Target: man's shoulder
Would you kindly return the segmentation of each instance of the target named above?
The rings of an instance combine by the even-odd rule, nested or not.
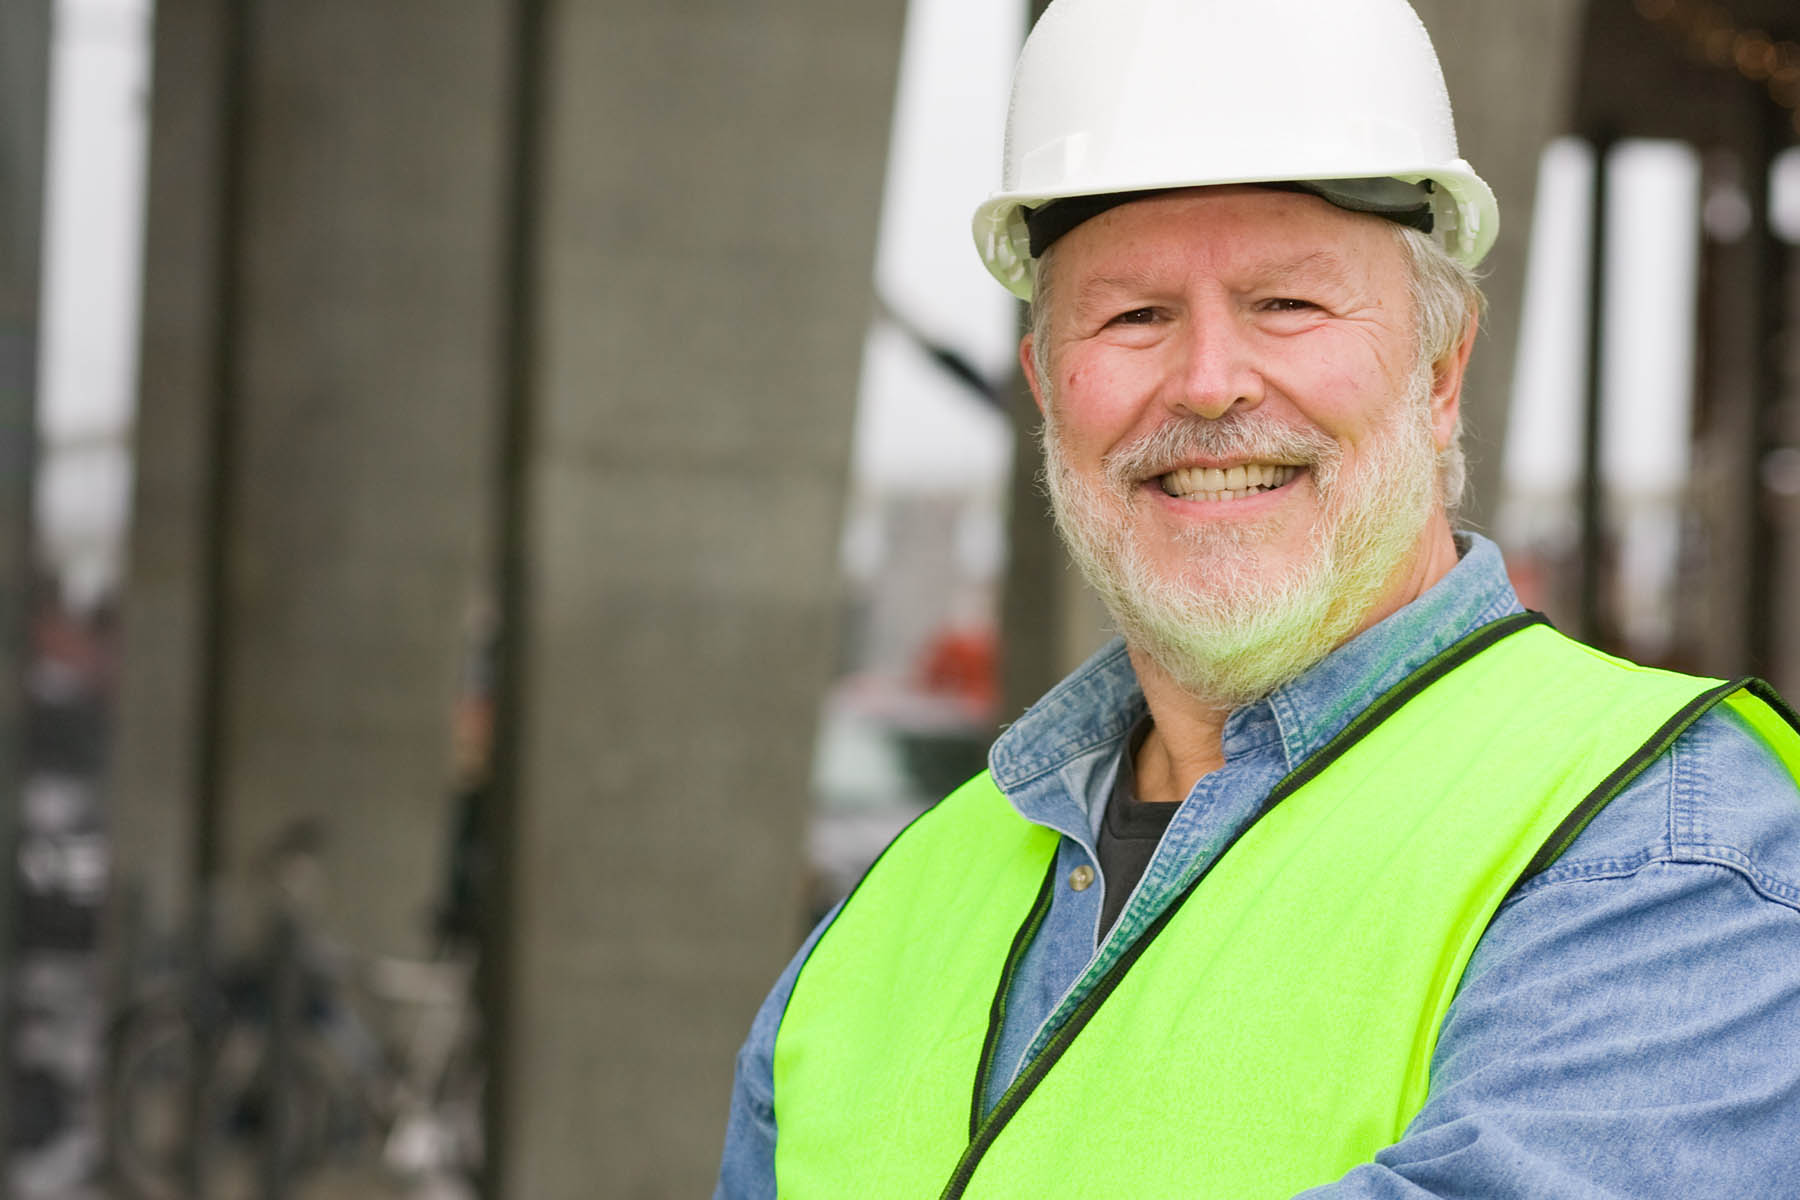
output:
[[[1713,865],[1739,874],[1767,898],[1800,910],[1800,790],[1788,769],[1741,715],[1720,704],[1701,717],[1596,816],[1558,860],[1514,892],[1518,896],[1546,886],[1629,875],[1657,863]]]

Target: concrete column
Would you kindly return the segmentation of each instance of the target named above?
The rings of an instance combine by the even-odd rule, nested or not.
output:
[[[215,845],[227,877],[237,876],[289,820],[319,817],[328,828],[329,923],[370,948],[416,949],[442,867],[452,705],[463,652],[465,610],[484,585],[500,309],[506,0],[445,6],[424,0],[253,5],[245,38],[241,97],[226,96],[230,5],[220,0],[162,0],[158,5],[136,531],[130,581],[118,823],[126,873],[149,880],[158,911],[183,908],[198,760],[216,754],[221,809]],[[217,661],[220,721],[201,745],[202,635],[208,616],[227,619]],[[216,527],[225,569],[219,596],[207,595],[203,578],[208,532]],[[235,429],[223,459],[207,433],[221,405]],[[225,472],[216,508],[205,480]]]
[[[1114,635],[1117,631],[1101,600],[1071,563],[1056,531],[1040,478],[1043,462],[1037,431],[1041,420],[1021,375],[1012,407],[1016,433],[1008,526],[1010,548],[1002,601],[1002,686],[1001,721],[1009,723]]]
[[[500,1045],[509,1084],[500,1123],[500,1195],[537,1199],[706,1195],[717,1164],[733,1059],[757,1003],[797,939],[802,834],[817,706],[834,646],[838,539],[860,344],[873,302],[869,282],[903,12],[901,3],[618,0],[549,6],[546,121],[532,436],[524,451],[527,572],[511,960]]]
[[[115,850],[115,895],[122,915],[164,931],[183,918],[189,905],[202,599],[201,568],[206,500],[204,454],[213,362],[222,319],[213,307],[213,281],[222,249],[218,243],[224,112],[221,103],[227,0],[164,0],[156,6],[153,39],[154,79],[147,189],[144,303],[142,307],[139,419],[135,429],[133,518],[124,608],[126,647],[120,684],[119,725],[109,819]]]
[[[39,295],[50,14],[49,0],[30,0],[0,6],[0,577],[11,582],[0,590],[0,795],[17,798],[24,779],[24,712],[28,609],[33,569],[31,532],[32,470],[35,447]],[[13,887],[16,835],[16,805],[0,814],[0,886],[0,969],[10,986],[0,994],[0,1036],[7,1037],[7,1048],[0,1048],[0,1081],[11,1082],[13,959]],[[5,1169],[12,1111],[11,1088],[0,1100],[0,1170]]]
[[[223,833],[226,852],[241,862],[294,815],[322,815],[330,825],[335,912],[373,946],[414,947],[442,868],[452,714],[469,606],[484,588],[501,289],[501,203],[506,73],[504,0],[445,5],[430,0],[316,0],[304,5],[257,5],[248,104],[255,131],[246,177],[241,388],[245,406],[231,532],[238,650],[229,682],[232,817]]]
[[[0,788],[16,796],[21,767],[23,693],[28,586],[32,573],[31,518],[33,448],[35,444],[40,272],[49,51],[50,6],[48,0],[31,0],[0,8],[0,574],[11,583],[0,591]],[[10,862],[11,836],[0,836],[1,862]],[[0,921],[0,936],[9,935],[10,925]],[[10,812],[0,825],[11,830]],[[0,914],[8,907],[0,897]]]
[[[1771,278],[1780,272],[1767,230],[1763,172],[1769,146],[1758,137],[1762,130],[1761,98],[1740,88],[1737,109],[1721,126],[1731,134],[1705,158],[1708,192],[1740,195],[1745,206],[1745,227],[1727,238],[1712,234],[1703,243],[1703,279],[1700,309],[1703,393],[1696,432],[1695,471],[1691,494],[1706,532],[1705,567],[1696,583],[1695,626],[1699,663],[1719,675],[1776,674],[1777,685],[1791,690],[1795,682],[1777,669],[1785,664],[1766,659],[1768,628],[1759,628],[1756,585],[1782,566],[1779,545],[1770,547],[1759,524],[1785,516],[1780,498],[1767,495],[1761,469],[1766,438],[1783,431],[1759,408],[1772,381],[1768,329]],[[1793,610],[1775,607],[1778,621]]]
[[[553,5],[544,80],[543,179],[532,268],[523,474],[525,571],[519,769],[511,781],[515,889],[501,903],[508,966],[496,1045],[512,1085],[495,1138],[506,1196],[683,1195],[704,1191],[716,1163],[734,1047],[798,932],[801,839],[816,707],[834,639],[837,530],[900,30],[901,6]],[[450,730],[465,608],[491,565],[494,460],[505,375],[512,3],[251,6],[241,59],[231,55],[229,0],[164,0],[158,7],[143,385],[117,824],[124,875],[148,881],[156,918],[173,922],[192,901],[196,781],[209,761],[218,774],[217,858],[233,879],[288,819],[321,816],[330,827],[331,926],[372,948],[409,945],[440,869]],[[217,722],[204,738],[208,662],[217,668]],[[225,570],[215,593],[205,583],[211,530]],[[206,654],[206,623],[224,615],[217,657]],[[234,433],[217,445],[209,432],[222,410]]]
[[[1570,129],[1580,28],[1587,0],[1521,0],[1507,5],[1471,4],[1456,0],[1411,0],[1433,37],[1452,100],[1462,153],[1497,193],[1502,210],[1501,237],[1482,271],[1489,308],[1464,389],[1463,406],[1469,477],[1464,523],[1488,530],[1499,500],[1500,470],[1518,333],[1539,157],[1546,142]]]

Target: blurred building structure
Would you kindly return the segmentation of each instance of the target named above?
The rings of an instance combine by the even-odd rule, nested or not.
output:
[[[443,871],[453,709],[470,608],[491,599],[501,619],[491,921],[494,1195],[692,1195],[708,1186],[740,1026],[794,937],[813,725],[830,659],[837,545],[860,335],[872,309],[869,274],[902,5],[539,4],[532,2],[256,5],[229,0],[163,0],[158,4],[137,506],[126,615],[128,645],[114,818],[122,880],[142,888],[149,921],[229,931],[262,848],[299,817],[324,821],[330,926],[375,949],[417,947]]]
[[[1591,0],[1581,18],[1579,81],[1564,128],[1584,147],[1582,179],[1564,202],[1581,206],[1579,325],[1580,419],[1568,428],[1576,447],[1562,492],[1521,489],[1508,520],[1533,597],[1566,626],[1635,656],[1714,674],[1760,673],[1790,691],[1800,685],[1800,642],[1791,616],[1800,600],[1800,515],[1796,407],[1797,361],[1794,236],[1781,236],[1773,207],[1783,153],[1800,144],[1800,12],[1782,0],[1703,4],[1682,0]],[[1526,458],[1543,455],[1544,421],[1521,419],[1508,452]],[[1675,378],[1667,389],[1627,383],[1642,361],[1664,361]],[[1675,318],[1670,326],[1644,305],[1645,294],[1660,292]],[[1653,154],[1665,160],[1660,186],[1643,169]],[[1654,259],[1666,264],[1658,277],[1632,268]],[[1687,346],[1679,357],[1663,353],[1671,339]]]
[[[40,263],[47,110],[50,6],[47,0],[6,5],[0,12],[0,577],[13,582],[0,590],[0,794],[21,798],[26,780],[26,683],[29,661],[27,628],[35,578],[30,524],[40,306]],[[0,1046],[12,1041],[15,969],[12,871],[0,888],[0,980]],[[12,1140],[11,1055],[0,1050],[0,1156]],[[19,802],[0,810],[0,863],[12,864],[17,854]]]
[[[245,899],[265,849],[298,820],[325,825],[330,929],[365,949],[418,953],[443,890],[468,663],[495,641],[494,670],[475,673],[498,721],[479,825],[495,862],[483,901],[493,1074],[490,1195],[539,1198],[704,1195],[714,1170],[734,1047],[802,921],[815,724],[840,646],[988,705],[985,720],[1007,720],[1104,637],[1104,618],[1061,557],[1036,490],[1030,400],[1012,386],[1016,436],[1002,615],[1005,688],[992,696],[990,648],[952,621],[995,602],[990,522],[955,499],[912,498],[877,511],[846,500],[858,358],[877,308],[870,277],[905,4],[492,0],[468,4],[158,0],[133,534],[124,597],[126,653],[111,795],[117,907],[147,929],[224,939],[256,911]],[[1487,277],[1491,309],[1465,397],[1475,522],[1495,519],[1539,155],[1552,137],[1684,139],[1704,163],[1692,481],[1676,516],[1693,570],[1670,655],[1716,673],[1755,668],[1800,688],[1800,529],[1791,250],[1772,235],[1763,179],[1795,134],[1800,22],[1789,0],[1518,0],[1505,6],[1414,0],[1440,48],[1467,156],[1500,193],[1506,224]],[[0,7],[0,183],[6,188],[0,406],[0,561],[27,578],[29,361],[17,348],[34,314],[45,2]],[[1586,487],[1566,499],[1572,540],[1534,561],[1554,616],[1608,635],[1606,506],[1592,433]],[[862,568],[867,604],[845,606],[838,557],[844,514],[875,527],[905,511],[908,528]],[[0,668],[23,676],[11,653],[26,596],[0,593]],[[0,784],[20,729],[13,687],[0,693]],[[839,634],[846,606],[880,625]]]

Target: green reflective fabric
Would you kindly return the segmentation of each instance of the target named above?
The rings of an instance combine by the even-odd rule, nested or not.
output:
[[[984,772],[915,821],[882,855],[803,967],[777,1037],[774,1066],[778,1131],[776,1161],[779,1194],[785,1197],[857,1197],[852,1180],[869,1184],[860,1199],[936,1195],[970,1137],[969,1101],[1009,945],[1027,921],[1057,846],[1057,834],[1021,820]]]

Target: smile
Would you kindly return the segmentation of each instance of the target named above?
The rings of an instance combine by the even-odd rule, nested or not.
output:
[[[1293,479],[1302,468],[1296,466],[1260,463],[1251,463],[1225,468],[1182,468],[1161,476],[1158,482],[1166,495],[1192,501],[1218,501],[1239,500],[1281,487]]]

